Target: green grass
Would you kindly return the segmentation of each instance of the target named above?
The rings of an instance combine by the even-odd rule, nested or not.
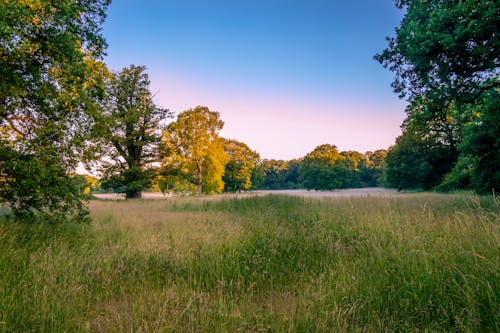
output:
[[[0,224],[0,331],[101,331],[105,332],[142,331],[227,331],[317,332],[332,331],[386,332],[395,331],[475,331],[498,332],[500,320],[500,204],[492,198],[467,195],[412,194],[390,197],[314,199],[274,196],[234,199],[201,200],[190,198],[130,201],[97,201],[90,203],[94,221],[89,225],[27,225],[4,222]]]

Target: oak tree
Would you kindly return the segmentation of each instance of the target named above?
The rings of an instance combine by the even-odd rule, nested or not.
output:
[[[150,81],[144,67],[132,65],[111,75],[106,86],[105,101],[98,112],[93,113],[94,127],[99,159],[99,168],[104,176],[103,188],[110,187],[116,190],[125,192],[126,198],[140,198],[142,190],[150,186],[150,176],[148,172],[154,162],[159,161],[158,146],[161,140],[161,131],[165,120],[172,115],[168,110],[156,106],[149,88]]]
[[[212,111],[202,105],[192,109],[190,109],[179,114],[176,121],[169,124],[163,133],[162,162],[164,175],[175,174],[183,177],[196,186],[198,197],[205,193],[220,192],[224,189],[223,176],[228,158],[224,148],[223,140],[218,135],[224,124],[220,117],[218,112]]]

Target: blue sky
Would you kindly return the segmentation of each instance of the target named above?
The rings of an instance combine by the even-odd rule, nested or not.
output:
[[[400,132],[400,125],[404,117],[404,103],[391,91],[392,74],[372,59],[373,55],[386,47],[385,36],[392,35],[403,14],[391,0],[310,1],[255,0],[251,1],[153,0],[115,0],[109,9],[103,33],[109,45],[105,62],[114,70],[133,64],[147,66],[151,81],[151,88],[158,104],[177,113],[198,105],[204,105],[219,112],[226,123],[221,135],[245,142],[265,158],[288,159],[302,157],[318,145],[325,143],[335,144],[342,150],[357,150],[361,152],[389,147]]]

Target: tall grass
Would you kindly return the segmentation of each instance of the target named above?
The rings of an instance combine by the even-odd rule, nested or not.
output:
[[[0,331],[207,331],[295,331],[299,332],[316,331],[498,331],[500,320],[500,236],[499,205],[493,198],[464,195],[413,194],[393,197],[344,198],[317,200],[293,197],[271,196],[240,199],[203,200],[185,198],[120,202],[92,201],[93,222],[89,225],[25,225],[8,222],[0,223]]]

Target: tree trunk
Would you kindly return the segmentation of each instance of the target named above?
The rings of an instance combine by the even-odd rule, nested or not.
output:
[[[201,197],[203,193],[203,167],[200,161],[197,164],[198,175],[197,194],[198,197]]]
[[[142,197],[142,191],[138,190],[133,190],[131,191],[127,191],[126,194],[126,199],[141,199]]]

